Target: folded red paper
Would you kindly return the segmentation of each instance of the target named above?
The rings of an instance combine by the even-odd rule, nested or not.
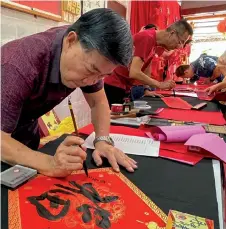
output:
[[[186,154],[170,151],[162,149],[161,148],[159,155],[160,157],[168,159],[175,161],[176,161],[192,165],[198,164],[197,163],[203,159],[203,156],[201,155],[196,155],[196,154],[194,155],[190,153]]]
[[[184,109],[188,110],[192,108],[192,105],[187,102],[184,100],[180,98],[176,97],[163,97],[165,98],[161,98],[168,107],[173,108],[180,109]]]
[[[221,125],[225,125],[226,123],[222,113],[220,112],[201,111],[193,110],[182,110],[167,108],[165,108],[162,112],[157,115],[156,115],[152,117],[158,118],[176,120],[180,121],[193,122],[199,122],[208,124]]]

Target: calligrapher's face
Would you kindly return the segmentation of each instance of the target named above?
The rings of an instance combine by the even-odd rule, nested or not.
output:
[[[173,50],[176,49],[183,48],[185,43],[189,37],[188,31],[187,33],[186,31],[183,35],[179,35],[177,31],[176,30],[172,30],[174,31],[168,32],[168,38],[167,47],[165,47],[169,50]]]
[[[185,70],[183,78],[191,78],[195,75],[194,74],[192,67],[191,66],[186,70]]]
[[[82,87],[95,84],[98,80],[103,78],[105,76],[111,74],[114,69],[117,66],[111,62],[105,57],[96,50],[88,51],[84,49],[81,45],[75,32],[70,32],[64,39],[60,62],[60,66],[61,78],[63,84],[69,88]]]

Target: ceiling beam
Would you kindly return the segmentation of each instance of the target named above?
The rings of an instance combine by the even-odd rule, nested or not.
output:
[[[209,19],[218,18],[226,18],[226,14],[221,14],[217,15],[213,14],[213,15],[198,16],[187,16],[183,17],[190,21],[195,20]]]
[[[182,9],[181,12],[182,15],[196,14],[205,13],[211,12],[224,11],[226,10],[226,4],[222,4],[220,5],[215,5],[203,7],[195,8]]]

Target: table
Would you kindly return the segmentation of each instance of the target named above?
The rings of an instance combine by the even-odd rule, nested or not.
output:
[[[217,160],[212,160],[214,176],[215,182],[216,194],[218,205],[219,223],[219,225],[220,229],[226,228],[224,226],[224,213],[225,209],[222,207],[225,206],[225,202],[223,193],[223,189],[221,175],[221,166],[219,161]]]
[[[130,173],[123,169],[120,171],[137,186],[148,196],[167,214],[170,209],[173,209],[212,219],[215,221],[215,229],[223,229],[222,196],[222,181],[221,176],[220,163],[217,161],[209,159],[204,159],[194,167],[165,159],[159,158],[153,158],[131,155],[133,159],[138,161],[139,169],[134,173]],[[3,229],[8,228],[8,218],[7,214],[8,210],[7,189],[2,186],[2,197],[1,201],[2,213],[2,218],[1,225]],[[40,151],[49,154],[54,155],[56,149],[66,136],[65,135],[45,145]],[[93,150],[88,150],[88,155],[87,160],[89,169],[96,168],[91,156]],[[147,98],[147,102],[152,103],[152,99],[156,104],[156,108],[159,103],[156,98]],[[206,109],[214,108],[214,104],[210,103]],[[109,166],[108,162],[104,159],[103,167]],[[6,164],[2,163],[2,171],[8,167]],[[215,110],[218,108],[215,104]]]

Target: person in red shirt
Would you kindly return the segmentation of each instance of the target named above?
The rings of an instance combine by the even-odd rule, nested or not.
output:
[[[150,72],[149,68],[150,64],[158,46],[162,47],[162,53],[165,50],[173,50],[178,48],[183,47],[188,38],[193,34],[193,30],[190,24],[186,20],[182,19],[182,20],[176,22],[164,30],[160,30],[150,29],[142,31],[134,35],[133,39],[135,48],[133,57],[132,62],[129,67],[120,66],[114,69],[114,71],[104,79],[104,86],[106,95],[108,99],[109,105],[116,103],[122,103],[124,98],[133,85],[135,81],[139,81],[140,85],[146,85],[162,89],[170,89],[175,87],[175,82],[172,80],[161,82],[153,79],[149,76]]]

